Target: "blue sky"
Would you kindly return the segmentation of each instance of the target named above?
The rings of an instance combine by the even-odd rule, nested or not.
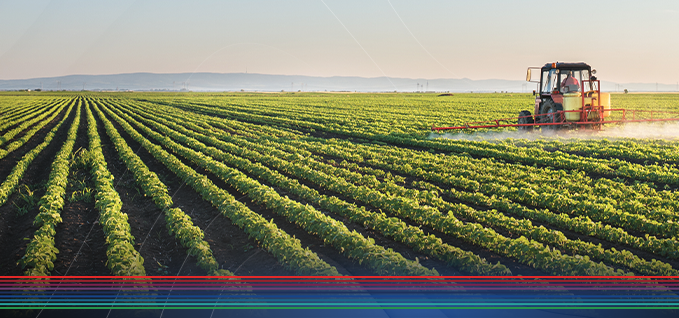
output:
[[[174,73],[179,72],[259,73],[322,76],[383,76],[421,78],[524,79],[526,67],[554,61],[584,61],[596,68],[600,79],[621,83],[642,82],[675,83],[679,81],[679,1],[501,1],[301,0],[279,1],[120,1],[0,1],[0,80],[80,74],[110,74],[134,72]]]

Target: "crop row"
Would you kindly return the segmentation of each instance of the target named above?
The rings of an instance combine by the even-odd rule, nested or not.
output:
[[[397,145],[412,146],[443,151],[450,151],[458,153],[467,153],[472,155],[486,157],[520,163],[524,165],[543,165],[559,169],[576,170],[612,177],[627,178],[635,180],[656,182],[675,185],[679,185],[679,169],[669,165],[660,166],[654,165],[642,165],[617,159],[601,159],[582,157],[557,151],[551,152],[537,148],[516,147],[509,145],[484,141],[447,140],[443,139],[437,140],[419,140],[397,136],[389,136],[379,139]]]
[[[476,199],[495,208],[500,208],[514,214],[567,228],[585,234],[599,237],[611,241],[625,244],[671,257],[676,249],[676,244],[675,240],[659,239],[653,237],[641,238],[632,236],[620,229],[593,222],[586,217],[570,218],[566,214],[557,215],[546,210],[531,209],[514,203],[505,199],[501,200],[478,193],[471,195],[465,192],[460,192],[452,190],[451,193],[457,193],[456,199],[466,199],[467,203],[477,204]],[[649,263],[626,251],[617,251],[613,249],[605,250],[600,247],[596,247],[591,244],[582,243],[573,245],[571,240],[569,251],[589,251],[588,254],[598,259],[603,259],[647,273],[651,271],[661,272],[672,271],[670,266],[654,260]],[[356,145],[351,145],[345,154],[356,156]],[[299,142],[295,144],[295,149],[305,149],[309,146]],[[405,160],[396,166],[409,168]],[[377,154],[372,160],[383,157]],[[423,169],[408,169],[419,172]],[[405,154],[399,158],[409,158]],[[247,131],[239,131],[239,133],[247,133]],[[330,148],[338,146],[334,143]],[[280,149],[280,145],[275,146]]]
[[[413,182],[413,185],[423,190],[408,189],[393,182],[384,180],[385,182],[375,181],[371,186],[389,194],[403,196],[417,201],[421,204],[425,204],[452,211],[462,218],[490,225],[496,228],[501,228],[511,233],[516,233],[559,248],[573,254],[586,255],[595,260],[603,260],[608,263],[626,267],[640,274],[649,275],[678,275],[679,271],[674,270],[671,265],[654,259],[650,262],[642,259],[630,252],[625,250],[619,251],[614,248],[605,249],[590,242],[568,239],[561,232],[534,226],[530,220],[541,220],[540,213],[550,213],[546,211],[537,211],[506,200],[486,196],[481,192],[472,193],[450,189],[444,190],[433,184],[423,181]],[[308,165],[332,175],[338,176],[359,184],[363,183],[368,175],[381,176],[386,175],[384,171],[356,165],[345,165],[367,174],[356,176],[346,170],[320,164]],[[450,197],[465,203],[508,211],[512,214],[529,218],[520,220],[512,217],[507,217],[497,210],[484,211],[471,209],[463,206],[457,209],[450,203],[442,199],[438,194],[445,194]]]
[[[485,211],[477,210],[461,205],[454,205],[441,199],[437,194],[445,191],[424,181],[418,182],[418,186],[426,188],[423,192],[403,187],[391,182],[380,182],[373,176],[385,176],[385,172],[369,168],[359,169],[360,165],[353,164],[356,168],[370,175],[362,175],[315,161],[306,155],[300,159],[299,154],[300,146],[289,146],[278,143],[271,143],[264,147],[265,142],[252,143],[221,135],[222,139],[229,139],[237,143],[240,147],[252,149],[262,148],[269,153],[292,161],[296,161],[314,170],[321,171],[329,176],[333,176],[331,184],[345,180],[358,185],[364,185],[390,195],[405,197],[443,210],[452,211],[457,217],[490,225],[496,228],[500,228],[511,233],[517,233],[544,243],[561,248],[574,254],[587,255],[595,259],[626,267],[646,275],[665,275],[676,274],[670,265],[655,260],[648,262],[627,251],[618,251],[614,249],[604,249],[600,246],[578,240],[569,240],[561,232],[533,226],[529,220],[518,220],[504,215],[496,210]],[[521,211],[521,213],[512,213],[524,216],[529,215],[534,217],[538,212],[531,209],[506,200],[501,200],[494,197],[488,197],[479,192],[473,193],[450,190],[448,192],[456,199],[469,204],[490,206],[512,211]],[[287,150],[289,155],[279,150]]]

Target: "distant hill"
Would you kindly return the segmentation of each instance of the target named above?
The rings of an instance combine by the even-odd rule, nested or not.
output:
[[[507,91],[514,92],[531,92],[536,86],[521,80],[508,80],[490,79],[486,80],[456,79],[420,79],[379,77],[375,78],[337,76],[331,77],[322,77],[287,75],[276,75],[245,73],[180,73],[168,74],[146,73],[130,73],[126,74],[100,75],[71,75],[58,77],[38,78],[14,80],[0,80],[0,90],[38,89],[51,90],[121,90],[147,91],[156,90],[178,91],[184,89],[195,91],[299,91],[348,91],[371,92],[402,91],[477,92]],[[607,91],[621,90],[626,88],[630,91],[656,91],[656,83],[644,83],[622,84],[603,82],[603,89]],[[676,85],[658,84],[657,91],[677,91]]]

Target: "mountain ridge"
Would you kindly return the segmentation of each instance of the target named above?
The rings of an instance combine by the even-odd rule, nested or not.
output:
[[[497,91],[520,92],[532,92],[536,87],[534,83],[528,83],[522,80],[510,80],[496,79],[474,80],[468,78],[456,79],[438,78],[434,79],[416,78],[380,77],[338,76],[323,77],[319,76],[262,74],[256,73],[213,73],[209,72],[191,73],[164,73],[136,72],[130,73],[95,75],[77,74],[53,77],[46,77],[23,79],[0,80],[0,90],[42,89],[47,90],[88,90],[179,91],[183,90],[200,91],[344,91],[371,92],[402,92],[425,91],[448,92],[492,92]],[[672,84],[638,83],[621,84],[602,81],[602,88],[605,92],[627,89],[634,92],[653,91],[676,92],[679,88]]]

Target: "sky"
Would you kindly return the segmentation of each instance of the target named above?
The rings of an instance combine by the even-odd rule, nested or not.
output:
[[[339,0],[159,1],[118,0],[114,1],[26,1],[0,0],[0,79],[20,79],[78,74],[112,74],[142,72],[163,73],[200,72],[282,74],[286,75],[427,78],[452,78],[524,80],[527,67],[558,61],[584,61],[596,69],[599,79],[619,83],[679,83],[679,1],[499,1],[491,0],[463,1],[441,0],[408,1],[398,0]]]

